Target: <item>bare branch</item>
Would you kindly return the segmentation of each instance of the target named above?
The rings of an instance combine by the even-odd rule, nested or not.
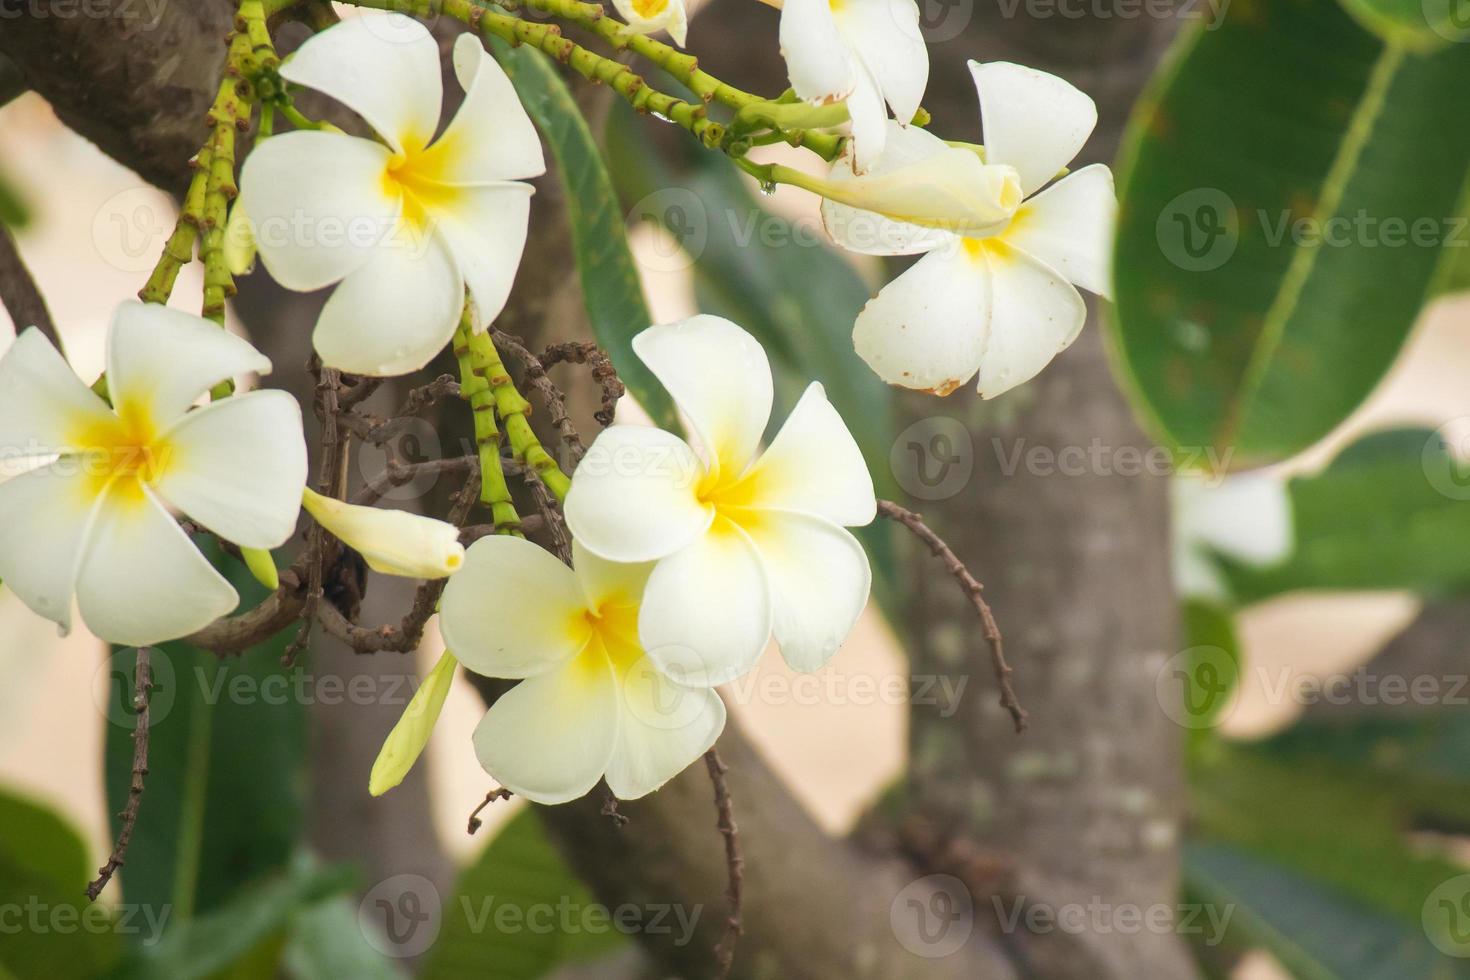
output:
[[[497,801],[510,799],[514,794],[508,789],[501,787],[488,792],[485,798],[470,815],[467,826],[467,831],[470,836],[476,834],[483,824],[479,816],[488,806]]]
[[[121,815],[122,823],[112,851],[106,863],[99,871],[99,876],[87,886],[86,893],[91,901],[96,901],[117,870],[124,865],[128,848],[137,822],[148,768],[150,722],[150,701],[153,687],[148,647],[137,649],[135,667],[135,687],[133,704],[136,722],[133,734],[134,752],[127,801]]]
[[[725,931],[716,949],[720,980],[728,976],[733,965],[736,947],[742,931],[743,869],[744,863],[737,826],[734,821],[731,796],[725,778],[728,768],[722,761],[717,750],[712,747],[704,756],[711,783],[714,788],[714,799],[718,814],[717,826],[724,840],[728,879],[727,892],[727,904],[728,910]]]
[[[61,341],[46,303],[34,279],[24,263],[14,239],[8,229],[0,224],[0,300],[14,322],[17,333],[31,326],[38,328],[58,350],[62,350]]]

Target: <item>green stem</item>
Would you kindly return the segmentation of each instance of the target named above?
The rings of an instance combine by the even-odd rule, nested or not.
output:
[[[516,388],[489,333],[470,333],[469,344],[476,370],[488,381],[494,394],[497,411],[510,441],[513,457],[531,468],[559,501],[564,501],[570,487],[570,481],[557,462],[545,449],[529,423],[531,404]]]
[[[519,534],[520,519],[513,502],[500,457],[500,441],[502,437],[496,415],[496,397],[488,380],[477,371],[471,348],[472,328],[472,309],[467,303],[453,341],[453,349],[458,362],[461,380],[461,396],[470,403],[473,414],[474,428],[482,472],[481,499],[491,510],[493,523],[498,533]]]

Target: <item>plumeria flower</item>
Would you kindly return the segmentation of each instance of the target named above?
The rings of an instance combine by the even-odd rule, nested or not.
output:
[[[380,573],[411,578],[436,579],[447,577],[462,568],[465,553],[456,527],[446,522],[400,510],[384,509],[350,504],[306,489],[303,496],[303,507],[324,529],[362,555],[369,567]]]
[[[890,131],[887,125],[889,106],[900,124],[906,126],[918,112],[928,79],[928,54],[919,26],[919,10],[914,0],[785,0],[779,26],[780,46],[796,96],[817,105],[846,100],[855,151],[846,164],[862,173],[879,159]]]
[[[1221,555],[1248,566],[1268,567],[1286,560],[1294,549],[1294,526],[1292,502],[1286,483],[1279,475],[1268,471],[1237,475],[1213,482],[1197,474],[1182,474],[1173,481],[1173,569],[1177,589],[1186,597],[1219,600],[1227,600],[1230,592],[1214,556]]]
[[[861,545],[843,526],[867,525],[877,513],[873,484],[857,444],[818,383],[810,385],[764,454],[759,450],[773,402],[772,376],[765,352],[752,336],[726,319],[703,315],[642,331],[632,342],[635,352],[673,396],[700,448],[660,429],[618,424],[602,432],[574,473],[566,505],[568,525],[586,550],[613,562],[657,562],[649,580],[639,623],[640,642],[662,671],[689,684],[716,685],[748,673],[773,633],[787,662],[797,670],[816,671],[838,650],[865,606],[871,583],[871,569]]]
[[[674,42],[681,48],[685,46],[687,30],[687,14],[684,0],[614,0],[614,6],[627,25],[627,33],[646,34],[666,30]]]
[[[981,397],[994,397],[1032,378],[1077,337],[1085,322],[1086,306],[1076,286],[1106,296],[1109,284],[1109,257],[1117,204],[1110,170],[1102,164],[1081,168],[1042,190],[1071,161],[1090,135],[1097,118],[1093,100],[1060,78],[1010,63],[970,64],[982,106],[987,164],[1013,172],[1018,189],[1010,217],[986,231],[959,234],[941,227],[904,222],[829,200],[823,202],[824,225],[836,243],[868,255],[927,254],[882,290],[859,314],[853,331],[856,350],[887,383],[946,395],[977,375]],[[878,176],[956,149],[926,131],[890,125],[887,151],[871,172]],[[833,166],[832,180],[851,179],[841,162]]]
[[[454,71],[466,93],[465,102],[436,141],[442,95],[437,44],[423,25],[398,13],[347,20],[309,39],[279,70],[285,79],[329,94],[360,114],[385,143],[326,131],[298,131],[266,139],[250,154],[243,168],[240,199],[248,213],[260,259],[278,283],[305,292],[338,283],[317,324],[314,342],[325,364],[352,373],[380,376],[406,373],[424,366],[450,339],[463,309],[466,283],[477,313],[476,329],[484,329],[503,309],[524,247],[532,187],[523,181],[546,170],[539,140],[506,75],[472,34],[461,35],[454,48]]]
[[[709,750],[723,729],[727,713],[718,695],[706,687],[684,685],[661,672],[657,662],[645,655],[639,640],[640,605],[650,566],[606,562],[574,542],[574,570],[523,538],[500,536],[482,539],[469,549],[464,569],[449,581],[442,599],[441,629],[446,645],[468,670],[487,676],[522,680],[495,702],[474,733],[475,752],[488,773],[516,794],[547,805],[583,797],[603,777],[616,797],[634,800],[655,790]]]
[[[191,411],[194,402],[224,379],[251,372],[268,373],[271,362],[247,343],[204,319],[160,306],[127,302],[117,309],[108,337],[107,376],[112,408],[89,389],[37,329],[25,330],[0,362],[0,453],[44,462],[0,485],[0,576],[33,611],[69,630],[74,596],[87,627],[102,640],[133,646],[172,640],[197,630],[237,607],[237,593],[196,548],[170,512],[176,510],[223,538],[245,547],[267,549],[282,545],[294,531],[308,467],[300,413],[297,403],[283,391],[259,391],[227,398]]]

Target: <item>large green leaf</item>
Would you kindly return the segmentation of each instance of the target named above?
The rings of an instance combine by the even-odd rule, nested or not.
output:
[[[305,709],[294,676],[279,665],[285,636],[228,660],[176,643],[153,650],[150,660],[156,685],[152,700],[149,769],[139,817],[120,884],[127,903],[171,908],[173,924],[225,905],[242,885],[285,869],[301,836],[307,763]],[[113,653],[106,754],[109,808],[117,815],[126,801],[133,754],[131,696],[137,652],[124,649]],[[264,593],[240,564],[211,549],[212,557],[249,605],[259,601]]]
[[[20,979],[83,980],[103,974],[117,959],[121,951],[119,923],[107,908],[88,904],[83,891],[93,872],[85,846],[77,832],[53,812],[31,801],[0,792],[0,976],[13,976]]]
[[[1392,363],[1433,284],[1446,247],[1467,242],[1467,230],[1456,221],[1470,158],[1470,131],[1450,93],[1470,87],[1470,48],[1455,44],[1434,55],[1416,55],[1364,32],[1333,0],[1234,0],[1226,18],[1185,35],[1135,111],[1120,163],[1121,209],[1116,247],[1114,345],[1136,404],[1164,441],[1183,447],[1216,447],[1238,466],[1290,456],[1327,433],[1360,403]]]
[[[494,54],[510,78],[521,101],[543,135],[554,156],[565,190],[576,261],[588,315],[597,341],[608,353],[629,391],[660,426],[671,429],[678,425],[671,400],[631,349],[632,338],[652,323],[643,295],[638,270],[627,245],[624,216],[596,142],[563,79],[545,56],[530,47],[514,47],[492,40]]]
[[[459,980],[470,976],[482,980],[535,980],[548,974],[556,966],[609,953],[626,941],[604,915],[587,915],[595,907],[591,894],[571,873],[547,839],[536,816],[528,809],[515,816],[495,837],[477,862],[462,874],[453,899],[446,909],[443,926],[422,980]]]
[[[1452,593],[1470,585],[1470,475],[1433,432],[1407,428],[1372,434],[1347,449],[1320,473],[1289,482],[1296,538],[1292,555],[1278,566],[1257,568],[1220,560],[1232,591],[1241,602],[1251,602],[1296,589],[1412,589],[1428,593]]]
[[[1470,40],[1470,8],[1461,0],[1339,0],[1345,9],[1365,27],[1388,42],[1401,44],[1412,49],[1429,52],[1449,44]]]
[[[1462,978],[1470,974],[1467,964],[1438,953],[1417,925],[1366,908],[1314,880],[1231,846],[1192,844],[1184,849],[1184,872],[1187,900],[1215,916],[1214,923],[1229,913],[1226,942],[1237,948],[1261,947],[1270,951],[1299,980],[1405,980],[1409,978]],[[1193,925],[1206,930],[1213,928],[1209,915],[1200,914]],[[1209,931],[1196,937],[1210,943],[1220,938]]]

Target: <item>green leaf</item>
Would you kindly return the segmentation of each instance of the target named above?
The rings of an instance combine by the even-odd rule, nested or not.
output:
[[[1115,257],[1115,306],[1110,319],[1118,358],[1136,407],[1164,442],[1183,448],[1214,447],[1240,466],[1289,457],[1329,432],[1364,399],[1393,361],[1432,288],[1447,244],[1466,242],[1467,230],[1457,221],[1470,158],[1470,132],[1445,94],[1470,86],[1470,50],[1459,44],[1427,57],[1385,44],[1353,22],[1332,0],[1235,0],[1226,18],[1184,36],[1134,112],[1120,165],[1121,207]]]
[[[1280,565],[1260,569],[1219,558],[1233,594],[1244,604],[1286,592],[1301,589],[1410,589],[1431,594],[1455,592],[1470,584],[1470,476],[1433,431],[1400,428],[1370,435],[1344,450],[1323,472],[1289,482],[1296,537],[1293,553]]]
[[[1202,599],[1190,599],[1182,605],[1185,662],[1180,665],[1190,682],[1180,693],[1187,699],[1183,706],[1188,723],[1191,751],[1206,752],[1215,740],[1215,721],[1228,705],[1239,680],[1241,668],[1241,652],[1232,612],[1224,607]]]
[[[563,185],[573,238],[573,247],[587,310],[597,342],[606,349],[629,392],[661,427],[674,430],[678,423],[670,397],[631,350],[632,337],[652,324],[642,291],[638,271],[628,247],[623,213],[598,147],[565,82],[543,54],[526,46],[513,48],[495,39],[491,48],[553,152]]]
[[[1463,0],[1339,0],[1345,10],[1364,27],[1387,42],[1399,44],[1418,51],[1431,52],[1448,44],[1470,40],[1470,31],[1467,27],[1467,9]]]
[[[153,649],[150,660],[156,685],[151,702],[149,774],[121,885],[126,902],[171,910],[174,924],[225,905],[243,885],[285,869],[302,833],[307,754],[304,702],[294,695],[303,664],[288,673],[279,663],[286,641],[284,635],[237,658],[226,659],[176,643]],[[113,653],[106,752],[109,810],[119,814],[125,804],[132,763],[134,718],[130,709],[137,652],[120,648]],[[205,550],[242,596],[247,607],[261,600],[264,592],[242,565],[211,547]]]
[[[476,863],[462,874],[453,899],[447,906],[442,931],[423,975],[423,980],[459,980],[468,976],[490,980],[536,980],[560,965],[611,953],[627,941],[608,921],[608,916],[590,917],[584,913],[598,907],[584,885],[574,877],[545,836],[535,814],[528,809],[516,815],[493,840]]]
[[[0,792],[0,913],[0,977],[78,980],[99,976],[111,968],[121,953],[117,921],[106,906],[90,904],[83,892],[93,872],[84,843],[76,831],[56,814],[32,801]]]
[[[1299,980],[1400,980],[1411,977],[1461,978],[1467,976],[1467,964],[1442,955],[1429,945],[1418,925],[1369,910],[1316,881],[1229,845],[1189,844],[1184,850],[1184,872],[1187,901],[1215,914],[1217,922],[1229,911],[1227,942],[1237,948],[1265,947]],[[1201,914],[1195,924],[1207,930],[1212,927],[1207,914]],[[1209,942],[1217,937],[1207,933],[1196,938]]]
[[[402,973],[369,945],[359,922],[357,902],[345,897],[338,897],[301,912],[294,920],[284,954],[283,964],[287,973],[295,980],[338,980],[345,977],[354,980],[401,980]]]

